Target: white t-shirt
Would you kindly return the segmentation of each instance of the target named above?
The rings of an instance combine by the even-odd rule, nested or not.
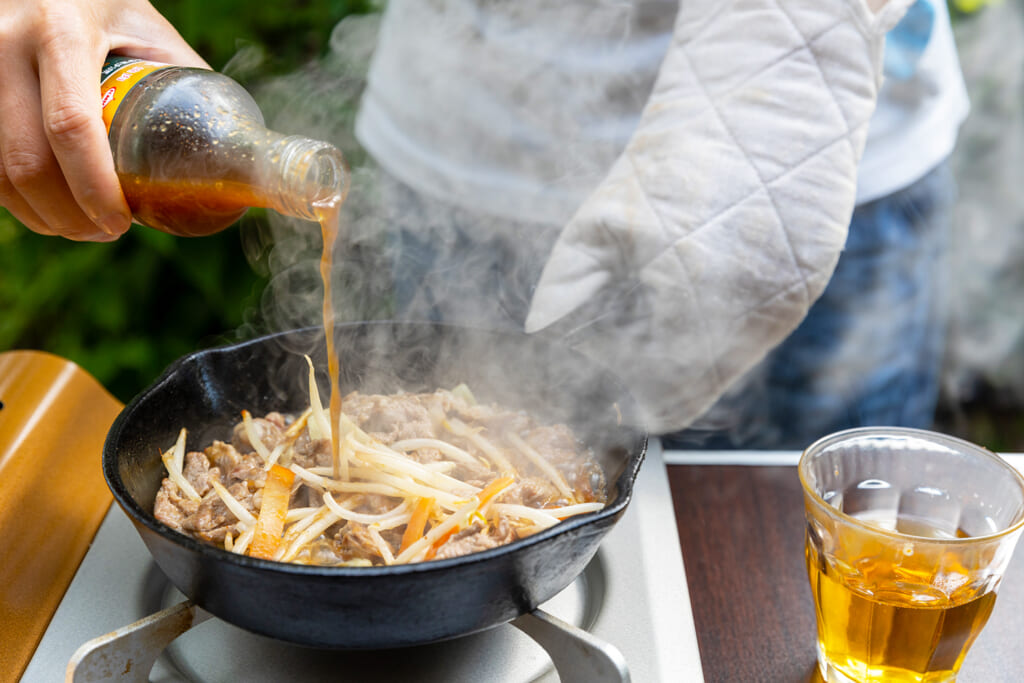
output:
[[[911,78],[900,79],[888,74],[883,82],[876,110],[871,122],[864,154],[858,171],[857,204],[888,195],[911,184],[948,157],[955,146],[958,130],[969,112],[969,102],[958,58],[947,7],[945,0],[928,0],[934,13],[934,26]]]
[[[679,0],[515,0],[391,0],[385,13],[356,128],[358,138],[385,170],[416,190],[448,202],[521,221],[563,224],[604,176],[635,130],[670,40]],[[873,118],[858,187],[858,202],[894,192],[922,176],[951,152],[958,126],[966,114],[967,102],[944,3],[940,1],[932,36],[912,80],[883,86],[884,103]]]

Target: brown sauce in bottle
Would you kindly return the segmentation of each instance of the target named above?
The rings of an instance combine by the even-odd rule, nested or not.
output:
[[[208,235],[225,228],[239,219],[246,211],[247,207],[275,208],[264,193],[248,184],[228,181],[205,181],[201,183],[180,181],[161,181],[140,176],[122,175],[120,181],[126,199],[134,217],[142,223],[179,236],[190,237]]]

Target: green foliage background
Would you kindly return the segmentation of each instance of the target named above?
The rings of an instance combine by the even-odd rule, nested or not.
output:
[[[259,329],[257,306],[264,282],[246,260],[241,247],[237,225],[215,236],[197,239],[177,238],[137,226],[113,244],[78,243],[31,233],[0,208],[0,350],[37,349],[55,353],[78,363],[123,401],[149,384],[175,358],[196,349],[238,339]],[[334,24],[348,14],[370,12],[374,4],[365,0],[298,0],[288,3],[262,3],[249,0],[153,0],[155,5],[214,68],[221,70],[240,47],[257,47],[266,57],[257,74],[247,74],[247,87],[259,85],[255,80],[293,71],[322,53]],[[252,210],[242,221],[263,221],[264,214]]]

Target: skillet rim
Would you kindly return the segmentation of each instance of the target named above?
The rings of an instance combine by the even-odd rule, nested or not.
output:
[[[280,562],[236,554],[214,545],[203,543],[166,525],[138,505],[127,489],[116,467],[119,458],[113,453],[114,444],[119,441],[127,423],[139,406],[165,387],[185,367],[206,357],[237,352],[248,347],[264,345],[278,338],[322,332],[323,328],[314,326],[266,334],[252,339],[194,351],[173,361],[155,381],[131,399],[117,416],[107,434],[102,451],[103,474],[108,487],[117,503],[135,523],[140,523],[163,538],[214,560],[225,561],[245,568],[281,574],[340,579],[363,579],[434,573],[455,567],[486,562],[579,530],[595,527],[594,533],[602,533],[616,522],[631,501],[637,475],[646,455],[649,439],[649,431],[641,426],[622,426],[633,432],[622,472],[612,485],[620,492],[614,501],[601,510],[576,516],[523,539],[489,549],[451,558],[407,564],[367,567],[322,566]],[[404,327],[416,326],[499,335],[517,334],[536,339],[533,335],[506,330],[496,330],[440,322],[379,320],[336,324],[336,331],[369,326]],[[631,412],[635,414],[635,400],[618,377],[570,347],[563,345],[562,350],[580,357],[593,371],[614,384],[620,401],[628,401]],[[553,344],[551,340],[540,338],[540,343]]]

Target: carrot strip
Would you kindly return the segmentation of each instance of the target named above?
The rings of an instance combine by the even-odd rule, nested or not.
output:
[[[425,562],[434,558],[441,547],[455,534],[459,531],[458,527],[454,527],[436,540],[427,551],[424,557]]]
[[[262,501],[254,535],[249,550],[250,556],[273,560],[280,542],[289,504],[292,484],[296,474],[291,470],[275,464],[269,470],[264,487]]]
[[[413,511],[402,538],[399,550],[399,554],[422,537],[424,533],[429,513],[435,502],[434,498],[424,497],[420,497]]]
[[[483,488],[477,496],[480,502],[480,509],[484,508],[490,500],[498,495],[514,482],[514,478],[507,476],[496,478]]]

